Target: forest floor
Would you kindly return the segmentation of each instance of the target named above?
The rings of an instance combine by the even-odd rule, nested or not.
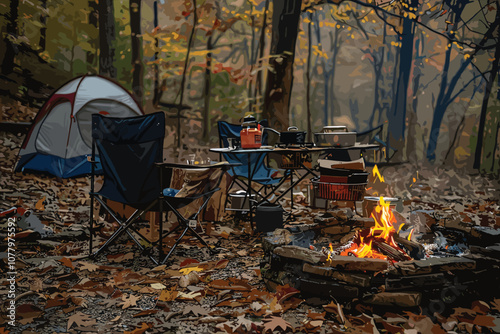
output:
[[[88,259],[88,178],[59,180],[42,175],[11,173],[23,136],[0,131],[0,181],[1,211],[17,206],[31,211],[44,227],[50,227],[55,234],[40,239],[38,234],[27,231],[17,231],[15,245],[17,270],[15,295],[16,315],[15,326],[9,325],[8,308],[11,299],[7,288],[0,291],[1,301],[0,333],[266,333],[272,332],[349,333],[447,333],[500,332],[500,291],[491,286],[492,294],[467,296],[446,304],[440,314],[425,312],[424,308],[408,310],[397,309],[391,310],[358,304],[338,305],[332,302],[323,304],[287,286],[278,287],[277,291],[268,291],[260,275],[260,262],[263,256],[261,235],[248,233],[248,226],[231,216],[226,216],[223,223],[211,224],[206,240],[216,248],[214,256],[194,240],[188,239],[180,245],[167,265],[156,266],[126,238],[97,259]],[[372,195],[398,196],[404,199],[400,215],[409,221],[414,210],[452,210],[467,220],[483,226],[500,228],[500,182],[479,175],[472,176],[438,168],[417,168],[408,164],[381,168],[386,183],[368,184]],[[311,221],[324,211],[310,209],[302,202],[296,209],[301,222]],[[0,269],[2,286],[9,287],[6,243],[2,243]],[[0,221],[1,238],[5,240],[8,221],[4,216]],[[103,220],[103,224],[109,228],[110,222]]]

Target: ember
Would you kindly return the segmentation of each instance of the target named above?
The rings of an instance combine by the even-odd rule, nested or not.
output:
[[[350,247],[342,251],[340,255],[350,255],[358,257],[382,259],[394,262],[412,259],[404,250],[400,248],[394,240],[394,235],[396,231],[393,225],[396,221],[389,202],[384,201],[384,197],[380,197],[379,203],[371,214],[371,218],[375,220],[375,227],[358,232]]]

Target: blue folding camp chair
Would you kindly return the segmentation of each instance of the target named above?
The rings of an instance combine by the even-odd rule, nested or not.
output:
[[[248,181],[249,164],[252,169],[252,181],[260,185],[256,192],[259,193],[264,190],[272,191],[284,182],[284,177],[279,175],[278,170],[273,169],[268,166],[266,158],[266,154],[258,153],[240,154],[222,153],[224,159],[232,164],[239,164],[228,172],[233,178],[233,183],[231,186],[235,183],[239,185],[242,189],[247,189],[248,185],[243,183]],[[219,141],[220,147],[229,147],[229,143],[228,138],[240,138],[241,125],[237,124],[233,124],[223,121],[218,121]],[[263,131],[262,140],[263,145],[267,144],[267,132]],[[266,122],[265,120],[260,122],[261,124]]]

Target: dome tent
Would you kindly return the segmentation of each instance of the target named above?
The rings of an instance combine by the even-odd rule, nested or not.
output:
[[[20,159],[16,166],[15,171],[36,171],[47,172],[55,176],[63,178],[73,177],[90,173],[91,166],[87,159],[91,154],[91,114],[98,113],[112,117],[131,117],[145,114],[129,93],[121,86],[106,78],[99,76],[84,76],[73,79],[54,92],[37,114],[19,152]]]

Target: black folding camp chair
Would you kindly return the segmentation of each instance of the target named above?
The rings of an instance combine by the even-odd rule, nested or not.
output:
[[[163,143],[165,132],[165,117],[163,112],[129,118],[115,118],[107,117],[97,114],[92,114],[92,157],[90,221],[90,252],[92,256],[96,256],[106,249],[120,237],[123,233],[127,233],[143,252],[146,247],[135,237],[134,232],[141,240],[151,243],[148,239],[136,230],[134,226],[145,212],[158,209],[159,197],[161,196],[160,171],[156,164],[162,162]],[[96,252],[92,253],[93,249],[94,225],[94,200],[100,203],[102,207],[119,223],[119,227]],[[122,203],[134,208],[134,213],[126,219],[121,219],[119,214],[111,208],[107,200]],[[94,186],[96,153],[99,153],[99,160],[102,166],[104,182],[100,190],[96,192]],[[151,259],[155,262],[157,261],[150,255]]]
[[[165,263],[188,231],[204,245],[209,246],[194,229],[199,215],[207,205],[210,198],[217,191],[223,175],[233,165],[222,163],[208,166],[171,164],[162,162],[162,147],[165,129],[165,118],[163,112],[153,114],[130,118],[111,118],[96,114],[92,116],[92,162],[96,161],[96,149],[99,154],[99,159],[102,166],[104,181],[102,188],[97,193],[94,189],[94,172],[91,176],[91,199],[90,252],[93,257],[104,251],[124,233],[128,234],[142,251],[149,251],[148,255],[155,264]],[[94,219],[93,220],[94,200],[98,201],[101,205],[119,224],[118,228],[97,251],[93,253]],[[158,238],[151,240],[140,233],[135,227],[143,214],[149,211],[160,211]],[[172,175],[172,168],[182,168],[187,170],[183,186],[179,189],[163,188],[165,175]],[[122,203],[137,209],[128,219],[122,219],[110,206],[106,200]],[[174,213],[178,219],[178,226],[163,236],[163,208]],[[165,258],[163,250],[163,239],[180,229],[183,229]],[[183,217],[179,210],[195,202],[200,199],[201,204],[195,206],[197,211],[187,218]],[[158,260],[150,252],[158,246]],[[147,249],[143,244],[150,245]]]

